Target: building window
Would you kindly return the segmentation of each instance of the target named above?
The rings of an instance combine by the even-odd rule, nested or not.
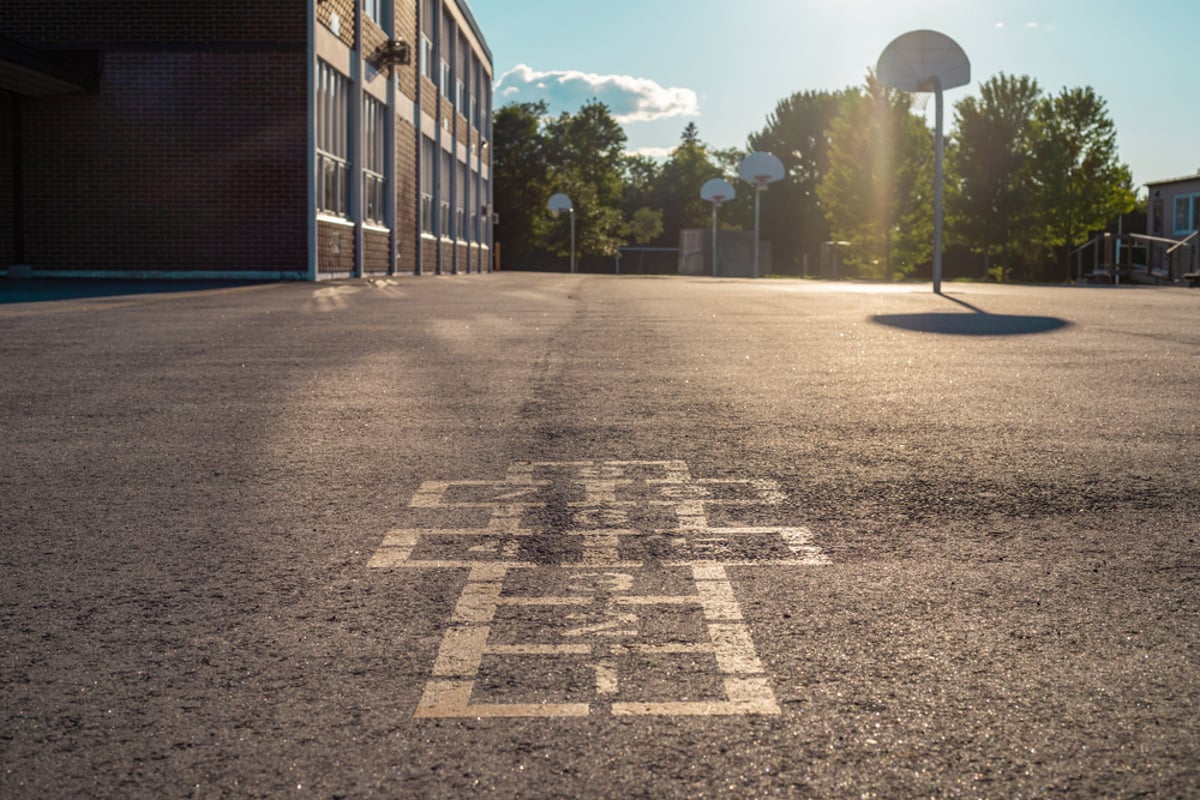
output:
[[[386,181],[384,177],[385,167],[386,111],[385,105],[369,96],[364,96],[363,135],[363,175],[364,207],[363,220],[383,224],[385,220],[384,202]]]
[[[438,233],[445,238],[453,238],[454,233],[451,227],[451,206],[450,202],[452,171],[452,160],[449,152],[442,150],[440,163],[441,169],[439,184],[439,228]]]
[[[465,217],[465,201],[466,197],[467,175],[466,165],[461,161],[456,161],[455,195],[454,199],[455,211],[455,231],[457,239],[464,240],[468,238]]]
[[[1195,230],[1200,230],[1200,193],[1190,195],[1180,195],[1175,197],[1175,212],[1174,233],[1178,235],[1186,235]]]
[[[470,112],[472,124],[477,130],[481,128],[480,123],[480,111],[479,92],[482,85],[482,74],[480,62],[474,58],[472,59],[473,73],[473,77],[470,102],[471,106]]]
[[[456,84],[456,96],[455,103],[459,113],[465,116],[467,112],[466,105],[466,94],[465,85],[462,80],[458,80]]]
[[[379,24],[382,24],[381,11],[382,4],[380,0],[363,0],[363,10],[369,18]]]
[[[346,217],[348,211],[349,151],[349,81],[324,62],[318,62],[317,115],[317,172],[319,183],[317,195],[318,209],[323,212]]]
[[[433,198],[434,190],[434,175],[436,152],[436,144],[432,138],[422,136],[420,157],[421,183],[421,233],[434,234]]]
[[[433,47],[432,41],[426,36],[422,34],[421,41],[421,72],[431,83],[435,82]]]
[[[448,99],[452,99],[451,90],[451,70],[450,65],[445,59],[441,59],[441,76],[440,89],[443,96]]]
[[[492,219],[491,215],[492,209],[490,204],[489,183],[487,180],[481,180],[480,207],[481,214],[479,234],[479,239],[482,244],[487,244],[489,225]]]

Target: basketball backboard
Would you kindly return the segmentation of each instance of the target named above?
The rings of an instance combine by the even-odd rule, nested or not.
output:
[[[700,195],[703,200],[719,205],[725,202],[732,200],[736,197],[736,192],[734,187],[726,180],[719,178],[712,178],[703,185]]]
[[[932,30],[915,30],[902,35],[891,42],[880,56],[876,69],[876,76],[882,84],[907,92],[931,92],[959,87],[970,83],[970,62],[962,49],[954,40],[943,34]]]

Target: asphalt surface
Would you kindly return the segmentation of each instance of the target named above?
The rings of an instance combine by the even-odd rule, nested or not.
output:
[[[912,285],[504,274],[58,298],[0,304],[0,538],[0,797],[69,797],[1179,797],[1200,797],[1200,290],[945,285],[945,297]]]

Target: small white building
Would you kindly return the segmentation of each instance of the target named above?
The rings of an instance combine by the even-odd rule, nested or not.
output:
[[[1148,210],[1147,233],[1154,236],[1184,237],[1200,229],[1200,173],[1189,176],[1148,183]]]
[[[1200,255],[1200,172],[1193,175],[1148,183],[1147,226],[1146,237],[1139,237],[1149,243],[1148,273],[1158,279],[1164,278],[1172,282],[1185,279],[1195,285],[1199,282],[1196,276],[1200,270],[1197,262]]]

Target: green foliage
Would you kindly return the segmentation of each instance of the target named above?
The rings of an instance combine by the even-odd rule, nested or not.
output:
[[[1091,88],[1067,89],[1052,97],[1042,96],[1035,80],[1000,73],[956,106],[955,128],[947,143],[946,205],[949,241],[979,253],[997,278],[1049,276],[1035,267],[1048,247],[1070,250],[1135,206],[1130,171],[1117,157],[1114,127],[1104,103]],[[934,155],[931,130],[910,109],[907,94],[884,88],[869,74],[864,87],[840,92],[799,92],[779,102],[761,130],[747,138],[750,149],[772,152],[785,164],[786,178],[771,186],[763,202],[763,236],[774,244],[776,266],[794,273],[805,253],[813,263],[823,240],[847,240],[854,245],[846,255],[847,274],[889,279],[904,276],[931,259]],[[721,175],[739,187],[738,197],[720,210],[722,228],[752,228],[755,190],[737,179],[736,168],[746,153],[738,149],[716,150],[703,143],[694,122],[684,128],[679,145],[665,161],[624,154],[626,135],[604,104],[593,100],[574,113],[547,120],[545,103],[508,104],[496,113],[494,128],[495,195],[502,222],[496,236],[511,259],[546,251],[564,256],[569,252],[569,218],[551,219],[544,205],[552,192],[564,192],[574,200],[578,254],[609,257],[624,243],[674,245],[682,228],[709,226],[712,210],[698,195],[705,180]]]
[[[830,130],[845,98],[852,90],[839,92],[798,92],[779,102],[762,130],[749,136],[750,150],[770,152],[780,158],[787,172],[784,180],[771,185],[762,205],[762,237],[772,242],[775,266],[779,269],[797,268],[806,253],[814,266],[817,262],[821,243],[829,239],[829,229],[818,195],[818,186],[829,168]]]
[[[655,159],[640,155],[626,155],[624,163],[624,193],[623,208],[626,216],[631,216],[642,208],[654,205],[656,199],[654,195],[660,172],[659,164]]]
[[[661,209],[654,209],[643,207],[634,212],[628,226],[630,238],[635,245],[646,245],[658,238],[663,230],[663,213]]]
[[[1041,94],[1037,82],[1028,76],[1014,77],[1001,73],[981,85],[979,98],[969,97],[957,104],[955,130],[951,138],[953,146],[948,153],[947,207],[950,236],[979,252],[1008,259],[1032,256],[1039,237],[1031,173],[1035,140],[1033,120]]]
[[[829,166],[817,189],[833,239],[850,241],[853,246],[846,263],[865,277],[891,279],[908,274],[931,257],[932,223],[932,135],[921,120],[910,113],[908,95],[882,86],[871,73],[863,91],[847,93],[841,100],[839,113],[830,126]]]
[[[662,167],[656,183],[655,205],[663,210],[663,225],[666,238],[671,243],[678,242],[679,232],[686,228],[706,227],[710,224],[711,208],[708,203],[700,198],[700,189],[707,180],[719,176],[720,170],[709,157],[707,146],[700,142],[698,128],[690,122],[681,137],[681,143]]]
[[[1091,87],[1062,90],[1058,95],[1043,98],[1035,110],[1032,179],[1041,221],[1040,231],[1043,244],[1068,251],[1084,242],[1090,232],[1102,229],[1109,220],[1134,208],[1136,201],[1130,169],[1117,158],[1115,126],[1107,113],[1106,104]]]
[[[622,243],[625,227],[621,206],[625,190],[624,177],[627,159],[623,152],[626,141],[625,133],[602,102],[592,100],[574,114],[565,113],[546,123],[542,134],[546,143],[546,159],[549,165],[549,192],[562,192],[571,197],[575,209],[577,253],[581,256],[611,256]],[[569,225],[548,223],[541,226],[546,234],[544,242],[557,255],[569,255]],[[544,196],[540,203],[544,210],[546,201]]]
[[[496,237],[502,246],[505,258],[519,261],[533,250],[548,195],[549,171],[546,156],[546,143],[541,131],[542,121],[548,110],[544,102],[505,105],[495,113],[493,127],[495,183],[493,188],[495,206],[502,214],[501,223],[496,229]]]
[[[1051,274],[1037,266],[1047,248],[1062,248],[1064,253],[1083,243],[1091,232],[1104,229],[1112,219],[1132,209],[1135,201],[1129,169],[1118,161],[1114,128],[1103,101],[1091,88],[1064,89],[1056,96],[1044,97],[1034,79],[1001,74],[982,84],[979,98],[969,97],[958,104],[948,200],[952,230],[958,240],[980,253],[1000,257],[1006,266],[998,277],[1011,277],[1013,266],[1022,266],[1020,277],[1047,279]]]

